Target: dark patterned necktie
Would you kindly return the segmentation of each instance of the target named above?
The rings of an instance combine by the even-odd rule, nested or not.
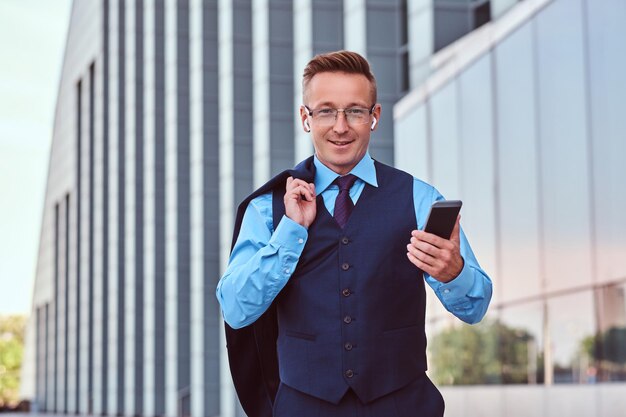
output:
[[[356,181],[357,177],[349,173],[348,175],[337,178],[334,182],[339,186],[339,193],[336,199],[334,209],[334,217],[339,225],[343,228],[347,222],[350,215],[354,207],[354,205],[349,194],[350,189]]]

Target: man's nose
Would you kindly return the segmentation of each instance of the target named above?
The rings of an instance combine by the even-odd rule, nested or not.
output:
[[[338,134],[346,132],[348,129],[348,125],[345,114],[343,111],[341,111],[337,113],[336,119],[333,127],[333,131]]]

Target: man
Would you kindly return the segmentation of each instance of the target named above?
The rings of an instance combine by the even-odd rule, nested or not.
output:
[[[380,123],[381,105],[376,103],[376,83],[367,61],[355,52],[341,51],[315,56],[303,70],[303,104],[299,111],[303,129],[311,134],[316,154],[293,169],[277,176],[243,202],[238,215],[229,265],[216,289],[226,323],[231,370],[240,400],[249,416],[299,417],[316,416],[332,417],[357,416],[384,417],[443,416],[444,403],[439,392],[426,376],[425,304],[424,280],[430,285],[446,308],[466,323],[476,323],[484,316],[492,294],[491,281],[479,266],[457,221],[449,241],[422,231],[431,203],[443,198],[432,186],[372,159],[367,151],[371,134]]]

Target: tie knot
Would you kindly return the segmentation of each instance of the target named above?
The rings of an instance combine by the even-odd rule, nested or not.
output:
[[[350,189],[354,184],[357,178],[354,174],[349,174],[338,178],[334,181],[338,186],[340,190],[350,190]]]

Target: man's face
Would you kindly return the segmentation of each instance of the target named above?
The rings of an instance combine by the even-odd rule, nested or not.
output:
[[[338,112],[336,121],[331,125],[323,125],[309,115],[305,108],[301,107],[300,112],[303,128],[307,130],[304,123],[307,119],[311,130],[313,143],[317,157],[325,165],[340,175],[346,175],[362,159],[368,148],[371,131],[376,129],[377,124],[372,128],[373,117],[380,121],[380,105],[376,105],[373,114],[367,117],[367,122],[362,124],[349,124],[343,112]],[[310,81],[305,92],[305,105],[313,111],[326,108],[341,109],[356,107],[370,109],[373,105],[370,81],[362,74],[351,74],[339,72],[324,72],[315,75]]]

